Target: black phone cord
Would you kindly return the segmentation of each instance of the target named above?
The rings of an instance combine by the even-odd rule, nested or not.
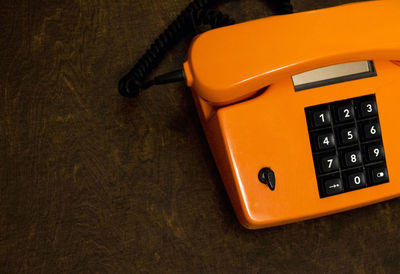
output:
[[[195,0],[189,4],[167,28],[153,43],[139,60],[129,73],[124,76],[119,82],[118,88],[121,95],[127,97],[133,97],[139,94],[142,89],[145,89],[153,85],[175,82],[185,80],[185,75],[183,69],[164,74],[146,82],[145,81],[148,76],[154,68],[158,65],[165,53],[169,50],[186,35],[191,32],[195,33],[197,27],[201,25],[208,25],[212,28],[216,28],[231,25],[235,23],[229,16],[215,10],[209,10],[214,5],[223,0]],[[293,8],[289,0],[268,0],[275,14],[287,14],[293,12]]]

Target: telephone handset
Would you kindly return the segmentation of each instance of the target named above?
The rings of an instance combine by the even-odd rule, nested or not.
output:
[[[184,67],[187,84],[191,88],[206,135],[228,193],[239,220],[245,227],[253,229],[280,225],[339,212],[400,196],[400,172],[397,167],[400,161],[400,124],[396,120],[400,113],[399,102],[400,76],[400,2],[395,0],[383,0],[351,4],[320,10],[266,18],[212,30],[196,37],[192,43]]]

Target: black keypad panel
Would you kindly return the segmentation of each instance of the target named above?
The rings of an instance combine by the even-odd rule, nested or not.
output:
[[[364,96],[310,107],[305,109],[316,174],[320,196],[322,198],[375,185],[389,182],[389,177],[385,157],[385,152],[382,140],[382,134],[379,120],[378,109],[375,95]]]

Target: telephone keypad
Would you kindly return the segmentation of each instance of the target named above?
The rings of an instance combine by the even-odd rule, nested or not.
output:
[[[313,153],[314,162],[320,196],[322,198],[375,185],[389,182],[389,176],[386,164],[384,147],[382,141],[382,134],[379,120],[378,109],[375,94],[305,108],[311,145]]]

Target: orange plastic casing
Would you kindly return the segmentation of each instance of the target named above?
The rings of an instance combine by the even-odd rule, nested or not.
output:
[[[216,162],[237,216],[243,226],[254,229],[280,225],[352,209],[400,196],[400,124],[397,120],[400,115],[400,65],[395,60],[400,60],[400,1],[383,0],[351,4],[322,10],[265,18],[210,31],[196,37],[192,43],[184,67],[188,84],[192,89],[199,115]],[[361,96],[369,94],[376,94],[390,183],[383,184],[320,199],[305,114],[305,107]],[[291,76],[299,73],[334,64],[373,59],[377,73],[376,77],[361,79],[295,92]],[[269,167],[274,170],[276,178],[276,189],[272,191],[258,180],[258,172],[263,167]]]

